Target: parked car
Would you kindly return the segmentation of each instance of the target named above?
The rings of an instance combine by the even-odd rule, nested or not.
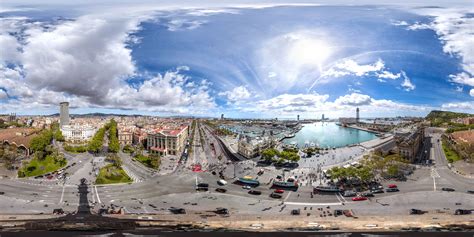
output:
[[[53,214],[58,215],[63,215],[64,214],[64,210],[60,208],[56,209],[53,209]]]
[[[217,214],[228,215],[229,213],[228,209],[226,208],[216,208],[215,213]]]
[[[395,184],[390,184],[386,187],[391,188],[397,188],[397,185]]]
[[[384,190],[382,189],[372,189],[370,192],[374,194],[383,193],[384,193]]]
[[[250,190],[251,188],[252,187],[247,185],[242,187],[243,189],[247,189]]]
[[[455,189],[446,187],[444,187],[443,186],[442,191],[453,192],[455,191]]]
[[[218,184],[222,186],[226,185],[227,183],[228,182],[222,179],[216,182],[218,183]]]
[[[261,195],[261,191],[255,190],[249,190],[248,193],[254,195]]]
[[[357,194],[353,191],[347,190],[348,191],[344,191],[343,196],[346,197],[355,197],[356,195]]]
[[[461,209],[457,209],[454,214],[457,215],[464,215],[471,214],[472,212],[471,210]]]
[[[215,190],[216,192],[225,193],[227,192],[227,190],[223,188],[216,188]]]
[[[367,193],[362,193],[362,195],[360,196],[365,197],[374,197],[374,194],[370,192],[365,192]]]
[[[474,194],[474,190],[468,190],[467,193],[472,194]]]
[[[358,197],[354,197],[353,196],[352,201],[362,201],[367,200],[367,197],[364,197],[360,196]]]
[[[271,192],[270,197],[275,198],[282,198],[282,195],[276,193],[272,193]]]
[[[292,215],[300,215],[300,209],[293,209],[291,212]]]
[[[400,190],[397,188],[388,188],[384,191],[389,192],[397,192]]]
[[[186,214],[186,212],[184,208],[178,208],[173,207],[169,208],[169,211],[174,214]]]
[[[420,215],[425,213],[426,212],[418,209],[411,209],[410,211],[410,215]]]
[[[4,195],[5,193],[6,192],[0,191],[0,195]]]
[[[279,194],[284,193],[284,190],[280,189],[279,189],[274,190],[275,193],[281,193]]]

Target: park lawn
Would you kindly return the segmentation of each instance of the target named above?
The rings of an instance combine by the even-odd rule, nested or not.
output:
[[[444,143],[442,144],[443,150],[448,161],[450,163],[457,162],[455,161],[461,160],[461,158],[456,152],[451,149]]]
[[[98,184],[106,184],[125,183],[130,183],[133,181],[132,180],[121,167],[114,166],[113,164],[110,164],[103,167],[99,170],[99,175],[98,175],[95,183]]]
[[[153,167],[153,166],[151,162],[151,158],[147,156],[142,155],[138,155],[133,158],[135,159],[147,167],[154,169],[158,169],[160,167]]]
[[[59,162],[55,162],[54,158],[53,157],[48,155],[42,160],[36,159],[38,158],[33,158],[30,162],[19,171],[24,173],[24,176],[18,175],[21,177],[29,177],[41,175],[51,172],[55,171],[65,166],[66,166],[67,162],[65,160],[63,163]]]

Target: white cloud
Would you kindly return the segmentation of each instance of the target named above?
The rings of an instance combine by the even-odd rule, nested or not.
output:
[[[83,16],[74,21],[69,21],[59,25],[55,29],[46,31],[34,29],[27,32],[31,36],[27,38],[22,59],[23,66],[26,72],[26,81],[33,87],[38,89],[43,88],[58,92],[62,92],[75,95],[87,97],[92,103],[103,104],[109,90],[113,90],[120,86],[124,78],[134,74],[135,67],[130,54],[131,50],[126,47],[128,33],[137,30],[138,21],[125,18],[118,18],[113,20],[88,16]]]
[[[474,89],[471,89],[469,95],[470,93],[470,96],[474,97]]]
[[[402,20],[403,21],[394,21],[390,22],[393,24],[391,25],[400,26],[405,26],[409,25],[407,22]]]
[[[367,105],[371,104],[372,100],[370,96],[361,94],[359,93],[353,93],[351,94],[342,96],[338,98],[334,101],[335,104],[342,105],[347,105],[356,106]]]
[[[426,24],[417,22],[416,23],[408,26],[407,29],[410,30],[421,30],[432,29],[432,26],[430,24]]]
[[[241,100],[245,100],[251,97],[251,94],[245,86],[238,86],[240,87],[235,87],[234,89],[230,91],[221,92],[217,95],[222,96],[226,96],[228,100],[229,100],[232,102],[240,101]]]
[[[455,90],[457,92],[463,92],[463,87],[461,86],[457,86]]]
[[[404,80],[401,85],[404,89],[406,91],[411,91],[415,89],[416,87],[411,81],[409,77],[402,71],[402,74],[404,78]]]
[[[375,63],[371,64],[359,64],[355,61],[351,59],[346,59],[341,62],[336,64],[328,70],[322,73],[322,77],[338,77],[352,74],[358,76],[364,76],[371,72],[377,72],[385,68],[384,62],[379,58]]]
[[[458,102],[448,103],[442,104],[441,108],[445,109],[454,110],[459,110],[466,111],[471,113],[474,112],[474,101],[468,101],[464,102]]]
[[[311,107],[321,106],[329,97],[328,95],[321,95],[314,93],[316,94],[284,94],[265,100],[261,100],[256,103],[257,111],[260,110],[268,111],[269,110],[277,110],[282,109],[287,110],[294,109],[304,111]]]
[[[474,77],[472,77],[465,72],[464,72],[454,75],[450,75],[451,81],[459,84],[473,86],[474,88]]]
[[[394,74],[394,73],[387,71],[383,71],[380,73],[376,73],[377,77],[380,78],[389,79],[394,80],[400,78],[401,74],[401,73]]]
[[[192,30],[197,28],[206,23],[206,21],[200,20],[177,19],[176,19],[172,19],[165,24],[165,25],[169,31],[175,31],[188,30]]]

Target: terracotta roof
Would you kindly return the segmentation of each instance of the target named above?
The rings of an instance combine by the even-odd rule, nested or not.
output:
[[[37,130],[36,129],[28,128],[10,128],[8,129],[1,129],[0,132],[0,141],[5,142],[3,141],[7,141],[10,143],[15,143],[18,147],[19,145],[23,145],[28,148],[29,148],[30,142],[33,137],[37,136],[36,132]]]

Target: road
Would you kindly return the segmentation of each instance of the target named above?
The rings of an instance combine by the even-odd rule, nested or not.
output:
[[[286,191],[281,199],[274,199],[268,196],[274,191],[270,187],[270,181],[273,176],[266,173],[259,178],[261,185],[255,189],[263,193],[258,196],[252,195],[240,185],[232,183],[234,179],[229,178],[226,186],[227,192],[223,194],[215,191],[219,177],[208,172],[193,172],[189,169],[185,169],[166,175],[153,175],[135,164],[127,157],[120,153],[125,167],[140,176],[143,180],[132,184],[110,185],[93,185],[89,179],[85,201],[92,206],[92,212],[97,212],[99,208],[114,204],[125,208],[125,213],[152,214],[169,214],[168,207],[184,207],[195,212],[210,210],[217,207],[228,207],[236,214],[274,215],[279,214],[288,215],[288,209],[296,207],[314,207],[349,208],[363,214],[371,214],[388,215],[392,213],[404,214],[411,208],[418,208],[433,211],[440,210],[452,210],[458,208],[474,209],[474,199],[472,194],[467,194],[466,190],[474,188],[473,181],[453,173],[448,168],[436,133],[428,133],[432,142],[436,161],[434,166],[421,166],[404,182],[390,182],[398,185],[400,192],[379,194],[367,201],[355,202],[338,194],[330,194],[324,195],[312,194],[312,186],[302,186],[296,191]],[[64,184],[53,181],[24,179],[12,179],[2,178],[0,182],[0,190],[4,192],[0,197],[0,209],[4,213],[50,213],[53,208],[61,208],[72,213],[80,206],[80,202],[77,183],[72,181]],[[194,150],[189,163],[205,163],[203,159],[205,152],[202,148],[198,134],[199,124],[193,136]],[[79,178],[81,173],[91,167],[90,162],[83,162],[75,168],[78,173],[70,176]],[[209,192],[199,192],[195,190],[196,181],[209,183]],[[449,187],[456,188],[456,192],[446,192],[440,191],[440,187]],[[258,168],[250,169],[244,168],[245,171],[254,176]]]

